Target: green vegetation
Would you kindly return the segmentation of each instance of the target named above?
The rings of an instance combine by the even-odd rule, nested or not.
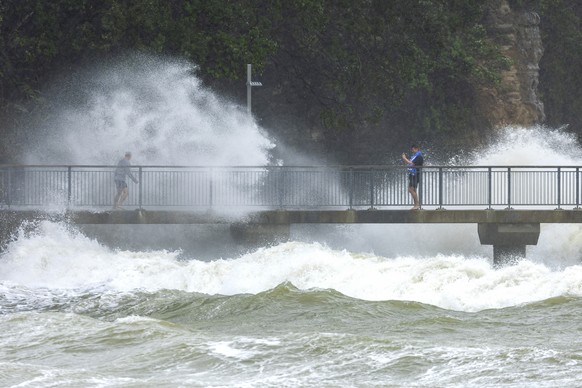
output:
[[[294,78],[300,79],[324,106],[324,125],[336,131],[343,129],[353,130],[365,122],[376,123],[383,117],[392,117],[396,121],[407,116],[408,126],[420,132],[451,130],[451,123],[445,125],[441,117],[448,108],[458,112],[467,101],[466,93],[474,83],[496,83],[499,71],[507,62],[487,39],[485,31],[480,22],[484,13],[484,6],[482,1],[443,1],[411,0],[395,2],[344,0],[340,1],[303,2],[319,6],[308,10],[290,4],[285,13],[293,16],[283,21],[283,33],[276,36],[281,51],[275,54],[280,62],[293,64]],[[417,117],[416,122],[410,123],[410,115]],[[458,123],[458,129],[462,128],[465,123]],[[295,26],[308,26],[298,30]]]
[[[487,130],[484,121],[475,114],[475,91],[478,86],[496,87],[501,72],[509,63],[489,39],[483,23],[487,2],[479,0],[215,0],[211,1],[195,0],[4,0],[0,5],[0,132],[12,131],[43,96],[41,90],[46,83],[60,73],[98,59],[113,58],[128,51],[140,51],[183,57],[198,65],[200,74],[207,83],[242,97],[241,80],[245,77],[244,64],[252,62],[256,74],[261,74],[269,80],[262,89],[265,101],[270,101],[269,85],[281,85],[292,106],[285,108],[289,116],[303,117],[292,125],[320,129],[328,149],[341,153],[345,146],[367,136],[376,136],[379,150],[410,139],[457,138]],[[582,113],[582,99],[576,89],[580,82],[575,71],[582,63],[580,18],[582,7],[572,0],[513,0],[512,7],[535,7],[541,14],[545,42],[549,40],[543,62],[541,87],[550,123],[565,123]],[[280,104],[260,104],[261,95],[257,94],[256,114],[264,118],[263,124],[277,126]]]
[[[2,90],[0,103],[4,105],[11,101],[34,98],[38,96],[38,89],[50,76],[64,67],[78,65],[93,58],[111,56],[130,50],[135,50],[176,55],[190,59],[201,67],[207,75],[217,78],[236,77],[243,62],[262,64],[275,48],[275,42],[270,39],[270,22],[258,14],[255,2],[220,0],[207,1],[185,0],[105,0],[101,1],[87,0],[9,0],[0,4],[0,52],[1,64],[0,83]]]
[[[540,13],[542,17],[542,38],[545,43],[545,50],[540,65],[540,92],[547,118],[547,125],[556,126],[568,125],[569,129],[580,136],[582,132],[582,26],[582,3],[571,0],[549,0],[544,2],[540,8]]]

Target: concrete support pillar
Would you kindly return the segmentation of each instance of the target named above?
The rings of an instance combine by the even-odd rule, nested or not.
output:
[[[263,245],[269,245],[288,241],[290,236],[290,224],[258,224],[236,223],[230,225],[230,233],[232,237],[237,243],[254,246]]]
[[[526,255],[526,245],[537,245],[540,232],[540,223],[534,223],[513,224],[509,223],[480,223],[478,226],[478,232],[481,244],[486,245],[493,245],[493,250],[494,256],[493,258],[494,266],[498,267],[509,264],[517,258],[524,258]]]
[[[501,245],[493,245],[494,266],[497,267],[505,266],[514,262],[518,259],[526,257],[526,245],[515,245],[511,246]]]

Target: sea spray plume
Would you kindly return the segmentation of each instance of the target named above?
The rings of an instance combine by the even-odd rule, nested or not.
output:
[[[498,129],[492,142],[483,148],[449,160],[449,165],[492,166],[575,166],[582,164],[582,147],[578,142],[573,134],[566,132],[566,127],[552,128],[541,125],[529,127],[508,126]],[[542,230],[538,244],[534,246],[528,246],[527,258],[535,262],[540,262],[552,267],[559,267],[578,264],[582,255],[582,231],[580,225],[570,224],[542,224]]]
[[[451,159],[447,164],[458,165],[487,166],[503,165],[514,166],[569,165],[576,165],[582,163],[582,147],[577,141],[574,135],[565,131],[565,127],[553,129],[542,125],[537,125],[532,127],[509,126],[498,129],[492,142],[485,147]]]
[[[94,66],[87,70],[78,72],[53,87],[49,94],[54,110],[45,116],[48,120],[35,123],[42,137],[31,144],[27,163],[73,164],[114,164],[126,150],[132,150],[137,163],[147,165],[244,165],[262,166],[269,163],[269,150],[274,146],[254,120],[241,107],[223,100],[202,85],[201,80],[194,75],[195,66],[185,61],[141,55],[134,55],[101,67]]]
[[[39,164],[115,165],[126,151],[132,151],[134,165],[199,166],[265,166],[271,162],[270,150],[275,146],[249,114],[242,108],[221,98],[203,86],[199,78],[194,74],[196,67],[189,62],[140,54],[128,56],[105,64],[94,65],[63,78],[55,80],[54,85],[46,94],[50,103],[39,119],[29,123],[38,135],[36,139],[30,139],[26,163]],[[103,176],[102,180],[72,196],[72,204],[107,206],[110,200],[101,196],[98,190],[114,191],[111,178]],[[143,187],[142,193],[156,203],[164,203],[151,192],[160,187],[175,188],[174,184],[165,180],[167,175],[160,174],[153,178],[148,176],[148,185]],[[61,184],[37,181],[29,184],[43,187],[52,203],[65,205],[59,194],[65,191]],[[129,206],[137,203],[137,190],[130,190]],[[229,187],[229,190],[247,195],[245,188]],[[231,185],[227,180],[223,186]],[[188,194],[173,192],[183,196]]]
[[[495,136],[495,140],[485,147],[466,154],[460,154],[450,159],[446,165],[455,167],[455,171],[445,169],[442,179],[445,204],[448,198],[472,198],[472,202],[480,205],[487,204],[487,200],[491,200],[494,205],[503,205],[503,200],[497,204],[495,199],[487,198],[486,186],[488,182],[486,178],[487,167],[493,167],[493,174],[502,173],[507,173],[506,166],[513,167],[512,172],[531,171],[530,167],[543,166],[573,166],[579,164],[582,159],[582,148],[577,144],[573,135],[565,132],[563,128],[553,129],[541,126],[527,127],[507,127],[499,129]],[[524,206],[526,200],[516,197],[518,190],[514,190],[512,204]],[[545,190],[540,187],[534,192],[541,192],[540,196],[547,195]],[[464,166],[469,166],[466,172],[457,169]],[[553,187],[547,187],[548,193]],[[520,198],[526,198],[522,193]]]
[[[300,227],[304,233],[300,236],[303,241],[324,241],[338,249],[348,249],[358,251],[367,251],[388,256],[400,255],[431,256],[438,253],[445,254],[458,254],[467,257],[475,256],[491,257],[491,246],[480,245],[476,228],[473,224],[438,225],[430,224],[412,225],[364,225],[326,226],[329,234],[319,233],[310,225]],[[443,162],[440,156],[429,153],[431,164],[436,165],[462,166],[545,165],[579,165],[582,161],[582,148],[573,135],[560,128],[554,129],[542,126],[535,126],[530,128],[518,127],[507,127],[499,129],[493,141],[485,147],[475,150],[467,150],[455,157]],[[576,224],[541,224],[542,230],[538,245],[526,247],[528,260],[556,268],[578,264],[582,255],[582,228]],[[453,182],[445,188],[445,193],[451,193],[468,185],[458,185]],[[430,211],[434,208],[425,206],[426,210]]]

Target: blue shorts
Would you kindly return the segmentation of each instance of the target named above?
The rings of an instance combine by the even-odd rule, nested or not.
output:
[[[409,181],[409,187],[411,187],[415,189],[417,188],[420,182],[420,174],[418,173],[416,174],[410,174],[408,175]]]
[[[118,191],[122,191],[123,189],[127,188],[127,183],[124,181],[119,180],[115,180],[116,187]]]

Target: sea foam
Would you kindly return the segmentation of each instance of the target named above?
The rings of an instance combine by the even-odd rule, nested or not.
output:
[[[12,242],[0,260],[0,271],[3,283],[31,288],[41,288],[74,290],[96,288],[127,292],[136,290],[155,291],[165,289],[211,294],[231,295],[248,293],[255,294],[272,289],[287,281],[302,290],[332,289],[354,298],[373,301],[388,300],[414,301],[460,311],[475,311],[492,308],[502,308],[567,295],[582,296],[582,266],[576,265],[560,269],[551,269],[545,265],[523,260],[514,265],[494,270],[488,258],[451,255],[381,257],[370,253],[359,253],[333,249],[321,243],[290,242],[264,248],[236,257],[204,261],[193,258],[188,260],[178,259],[178,251],[117,251],[104,246],[66,225],[45,221],[37,232]]]

